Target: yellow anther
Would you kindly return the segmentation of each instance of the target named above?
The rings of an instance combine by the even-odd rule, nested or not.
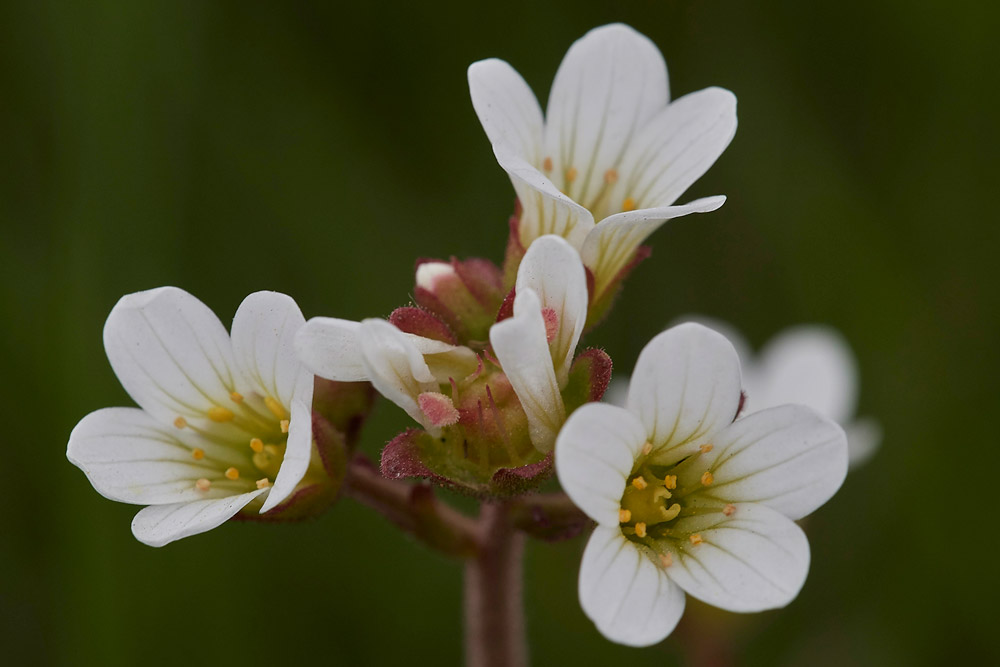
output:
[[[635,534],[639,537],[644,539],[647,535],[647,528],[646,524],[642,522],[638,522],[635,526]]]
[[[288,416],[283,406],[277,400],[270,396],[265,397],[265,405],[279,420],[284,419]]]
[[[543,169],[546,171],[551,171],[553,168],[553,162],[551,157],[545,157],[543,161]]]
[[[570,167],[566,172],[565,177],[566,182],[571,182],[575,180],[578,174],[578,170],[574,167]]]
[[[182,416],[178,416],[173,423],[176,428],[181,429],[185,428],[187,425],[186,419]]]
[[[659,555],[659,559],[662,567],[667,568],[671,566],[673,562],[672,555],[673,554],[667,553]]]
[[[606,183],[611,184],[617,182],[618,178],[618,172],[613,168],[607,170],[604,175],[604,179]]]
[[[677,475],[666,475],[664,479],[664,486],[668,489],[676,489],[677,485]]]
[[[651,452],[653,447],[651,443],[647,441],[643,446],[641,450],[642,455],[647,455]]]
[[[288,433],[289,426],[289,422],[290,423],[288,419],[282,419],[280,422],[280,426],[282,433]]]
[[[631,211],[637,209],[637,202],[631,197],[627,197],[624,201],[622,205],[623,211]]]
[[[211,487],[211,481],[206,478],[199,478],[195,483],[196,489],[203,492],[208,491]]]
[[[196,448],[191,451],[192,457],[196,460],[201,460],[205,458],[205,453],[203,449],[200,448]]]
[[[689,540],[692,545],[696,546],[702,544],[703,540],[700,534],[694,533],[689,536]]]
[[[631,511],[626,509],[619,509],[619,519],[620,523],[628,523],[631,519]]]
[[[644,478],[640,476],[638,476],[633,479],[631,483],[636,489],[641,490],[645,489],[649,485]]]
[[[728,504],[724,507],[723,512],[725,516],[731,516],[736,510],[736,506],[732,504]]]
[[[707,486],[711,485],[714,481],[714,476],[711,472],[706,470],[701,476],[701,480],[702,485]]]
[[[221,423],[231,421],[235,415],[231,410],[220,406],[213,406],[208,410],[207,415],[210,420]]]
[[[261,489],[269,487],[271,484],[268,478],[266,477],[256,481],[256,485],[257,489]]]
[[[224,474],[227,479],[234,481],[238,479],[240,475],[239,470],[234,467],[230,467],[226,469]]]
[[[699,447],[699,450],[703,453],[707,453],[711,452],[714,448],[715,447],[711,444],[704,444]]]
[[[233,402],[238,403],[242,402],[244,397],[240,393],[233,391],[235,392],[231,392],[230,397]]]
[[[259,453],[263,451],[264,447],[263,441],[259,438],[252,438],[250,442],[250,447],[255,453]]]

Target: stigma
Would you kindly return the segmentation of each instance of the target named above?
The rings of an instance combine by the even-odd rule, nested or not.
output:
[[[207,416],[211,421],[219,423],[227,422],[233,420],[235,416],[231,410],[220,406],[212,406],[207,412]]]

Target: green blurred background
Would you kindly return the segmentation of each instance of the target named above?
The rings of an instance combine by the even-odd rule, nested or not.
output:
[[[370,510],[345,502],[314,523],[282,526],[232,525],[156,550],[136,542],[128,530],[134,508],[102,499],[63,455],[75,421],[99,407],[131,404],[104,359],[102,323],[119,295],[160,285],[176,284],[198,295],[228,322],[243,296],[261,288],[293,294],[307,315],[382,316],[408,301],[416,256],[480,255],[500,260],[513,198],[469,103],[464,70],[473,60],[500,55],[518,68],[543,99],[564,51],[589,28],[618,19],[629,23],[656,41],[667,59],[675,97],[712,84],[731,88],[739,98],[740,130],[720,162],[683,199],[725,192],[730,200],[718,213],[681,220],[653,236],[654,256],[634,273],[612,317],[585,342],[606,347],[621,370],[629,371],[642,345],[675,316],[695,311],[732,321],[757,345],[790,324],[824,321],[842,330],[857,351],[862,373],[861,411],[883,421],[885,445],[809,523],[814,560],[805,590],[788,609],[750,617],[721,614],[721,627],[696,640],[703,646],[735,644],[742,664],[878,665],[1000,660],[996,634],[997,539],[991,534],[996,482],[983,474],[1000,464],[995,426],[998,386],[997,215],[988,203],[997,176],[996,18],[992,3],[836,2],[576,2],[461,3],[3,2],[0,7],[0,403],[6,431],[0,521],[0,654],[5,664],[186,664],[321,660],[335,665],[456,664],[461,660],[460,567],[406,539]],[[531,647],[536,665],[679,664],[696,639],[683,627],[661,645],[638,652],[603,640],[580,610],[574,589],[582,541],[528,547],[526,598]],[[407,419],[383,403],[366,431],[365,448],[374,453]]]

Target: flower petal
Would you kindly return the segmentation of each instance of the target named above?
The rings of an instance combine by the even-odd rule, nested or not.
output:
[[[552,450],[556,435],[565,418],[565,409],[558,385],[546,336],[546,330],[541,311],[541,303],[536,293],[530,289],[517,292],[514,302],[514,316],[493,325],[490,330],[490,340],[499,361],[526,413],[532,442],[537,449],[545,454]]]
[[[693,451],[698,438],[719,430],[730,424],[735,417],[740,398],[740,374],[738,358],[731,344],[721,335],[699,324],[687,323],[669,329],[653,338],[641,352],[632,376],[626,407],[640,418],[654,447],[652,456],[660,463],[672,463]]]
[[[244,466],[249,462],[228,447],[205,440],[187,430],[183,431],[164,425],[142,410],[135,408],[106,408],[91,413],[82,419],[72,431],[67,449],[67,458],[85,473],[96,490],[109,499],[132,504],[166,504],[222,497],[234,494],[231,485],[202,492],[195,488],[195,481],[203,477],[213,481],[222,479],[222,471],[229,466]],[[197,446],[206,454],[201,460],[196,460],[191,453]]]
[[[830,327],[810,325],[787,329],[767,343],[760,353],[757,373],[747,378],[746,386],[750,410],[755,411],[788,403],[799,403],[813,408],[821,414],[842,424],[853,416],[856,408],[858,388],[857,367],[852,351],[842,336]]]
[[[230,404],[230,395],[244,382],[235,366],[230,339],[226,329],[210,309],[189,293],[174,287],[162,287],[123,296],[113,308],[104,327],[104,344],[112,368],[129,395],[144,409],[162,423],[170,425],[177,417],[202,418],[212,406]]]
[[[294,344],[300,361],[313,373],[327,379],[346,382],[364,381],[369,379],[362,360],[361,348],[358,338],[360,323],[336,318],[322,317],[313,317],[296,334]]]
[[[844,426],[848,444],[849,467],[853,468],[865,463],[872,457],[879,447],[883,436],[880,424],[872,418],[862,418]]]
[[[737,125],[735,96],[729,90],[713,87],[689,94],[673,102],[665,109],[661,111],[636,135],[622,159],[618,178],[606,199],[608,210],[594,212],[597,219],[622,210],[623,201],[630,199],[640,208],[652,208],[672,205],[715,162],[732,140]]]
[[[646,430],[636,416],[622,408],[607,404],[587,403],[572,413],[560,431],[556,443],[556,472],[564,490],[578,507],[600,524],[617,527],[619,523],[619,511],[627,480],[646,439]]]
[[[588,296],[585,271],[577,251],[567,242],[558,236],[545,235],[532,244],[523,258],[517,273],[516,286],[517,291],[530,288],[540,297],[542,307],[552,309],[557,319],[558,328],[550,345],[554,367],[560,386],[564,386],[574,354],[586,320],[588,308]]]
[[[417,398],[423,391],[437,391],[439,387],[411,336],[405,334],[385,320],[372,318],[363,320],[358,331],[363,363],[368,377],[377,391],[403,409],[414,419],[432,430],[418,405]]]
[[[160,547],[179,539],[208,531],[217,527],[231,518],[256,498],[268,490],[261,489],[239,495],[224,498],[166,505],[155,505],[147,507],[137,513],[132,522],[132,530],[135,537],[140,541],[150,546]]]
[[[501,167],[508,173],[522,208],[518,227],[519,241],[525,249],[537,238],[546,234],[553,234],[563,237],[577,249],[582,248],[584,242],[595,223],[591,213],[565,195],[544,175],[509,147],[497,143],[494,147],[494,153]]]
[[[234,355],[243,375],[261,395],[276,398],[284,406],[290,406],[294,397],[311,404],[312,375],[302,365],[295,351],[294,341],[297,333],[305,324],[305,320],[295,301],[286,295],[268,290],[250,294],[241,304],[234,317],[231,336]]]
[[[584,553],[579,574],[579,595],[583,610],[605,636],[614,642],[637,647],[655,644],[667,637],[677,625],[685,606],[685,597],[682,589],[671,581],[662,569],[623,536],[619,528],[599,525],[591,536]]]
[[[433,339],[403,332],[410,342],[423,356],[424,361],[437,382],[441,384],[447,384],[451,378],[458,380],[466,377],[477,369],[479,361],[477,355],[469,347],[454,345]]]
[[[694,213],[702,213],[717,210],[725,201],[725,196],[713,196],[696,200],[684,205],[644,209],[615,214],[599,222],[587,236],[581,251],[584,264],[592,270],[595,277],[594,300],[598,299],[621,270],[626,267],[641,244],[666,221]]]
[[[506,62],[498,59],[487,59],[472,64],[468,70],[468,79],[473,106],[491,144],[504,144],[531,164],[540,164],[541,157],[543,122],[542,111],[533,92],[518,72]]]
[[[780,513],[758,504],[738,505],[731,517],[720,512],[679,519],[675,529],[682,533],[697,533],[702,540],[696,547],[686,540],[676,542],[672,549],[673,563],[666,570],[668,576],[689,594],[709,604],[734,612],[753,612],[785,606],[796,597],[806,578],[810,557],[806,536],[796,524]]]
[[[786,405],[754,413],[738,420],[726,428],[710,436],[714,448],[701,459],[714,476],[714,482],[697,494],[727,502],[752,502],[765,505],[793,519],[803,518],[826,502],[842,484],[847,472],[847,443],[843,430],[832,421],[802,405]],[[692,469],[690,474],[700,477],[703,467]]]
[[[304,476],[309,466],[313,450],[312,423],[312,414],[310,405],[299,399],[291,401],[288,435],[284,457],[270,492],[260,510],[261,514],[271,510],[290,496]]]
[[[633,138],[652,117],[666,106],[669,98],[667,70],[660,52],[649,39],[624,24],[614,24],[593,29],[572,45],[561,64],[553,83],[547,108],[545,132],[545,157],[552,158],[552,180],[570,197],[590,210],[607,187],[606,172],[619,166],[624,152]]]

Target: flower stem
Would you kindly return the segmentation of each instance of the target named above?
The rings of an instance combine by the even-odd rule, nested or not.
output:
[[[466,561],[464,578],[465,646],[467,667],[513,667],[527,665],[528,659],[523,608],[523,558],[525,535],[517,530],[512,523],[508,505],[501,503],[484,503],[479,517],[480,545],[475,556]]]

